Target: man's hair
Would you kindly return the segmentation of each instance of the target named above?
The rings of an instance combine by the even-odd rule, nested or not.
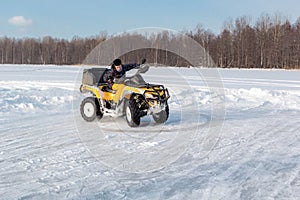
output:
[[[113,65],[116,66],[118,66],[122,64],[122,63],[121,59],[117,58],[119,59],[115,59],[113,62]]]

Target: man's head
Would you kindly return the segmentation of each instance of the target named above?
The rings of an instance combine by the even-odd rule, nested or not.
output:
[[[113,62],[114,67],[116,71],[120,72],[122,69],[122,61],[119,59],[115,59]]]

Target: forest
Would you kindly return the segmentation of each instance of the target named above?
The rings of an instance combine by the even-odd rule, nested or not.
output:
[[[294,69],[300,69],[300,16],[295,23],[291,23],[288,19],[278,14],[273,15],[263,14],[255,23],[251,23],[251,18],[246,16],[235,19],[227,19],[218,35],[200,25],[193,30],[180,32],[198,42],[209,54],[217,67],[228,68],[271,68]],[[48,36],[41,38],[20,38],[0,37],[0,64],[53,64],[60,65],[64,64],[68,65],[81,64],[89,53],[100,43],[113,37],[103,33],[100,34],[92,37],[82,38],[75,36],[71,40],[55,38]],[[186,60],[171,52],[157,48],[158,49],[142,49],[138,51],[131,52],[127,55],[121,56],[124,63],[129,62],[134,62],[140,58],[145,57],[149,63],[153,63],[181,67],[191,65]],[[162,32],[153,37],[145,37],[144,39],[150,42],[159,42],[165,40],[176,40],[178,36]]]

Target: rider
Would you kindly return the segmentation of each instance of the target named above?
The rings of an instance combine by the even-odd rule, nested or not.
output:
[[[115,59],[112,64],[111,69],[107,70],[103,76],[103,81],[107,83],[109,88],[112,89],[112,85],[114,84],[115,80],[116,79],[121,78],[124,74],[125,76],[126,72],[132,69],[136,68],[140,66],[141,65],[136,63],[132,64],[122,64],[122,61],[119,59]],[[146,61],[146,59],[143,59],[142,62],[143,65]]]

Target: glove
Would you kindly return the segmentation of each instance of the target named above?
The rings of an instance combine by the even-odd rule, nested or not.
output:
[[[141,64],[144,64],[146,61],[145,57],[144,60],[143,58]]]
[[[105,81],[109,84],[112,84],[113,83],[113,79],[115,79],[111,76],[108,76],[107,81]]]

